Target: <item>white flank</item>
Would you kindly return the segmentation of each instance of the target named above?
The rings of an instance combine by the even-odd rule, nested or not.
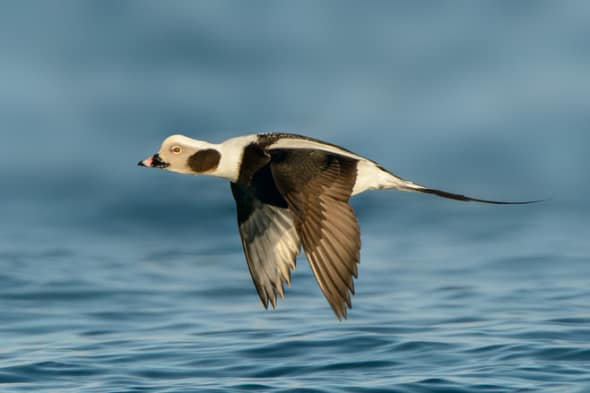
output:
[[[381,168],[375,163],[366,159],[361,159],[357,165],[357,179],[352,192],[352,196],[368,190],[389,189],[396,189],[406,191],[416,191],[424,187],[422,187],[410,181],[405,180]]]

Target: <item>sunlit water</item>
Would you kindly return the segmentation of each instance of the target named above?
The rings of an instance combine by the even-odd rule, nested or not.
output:
[[[291,289],[275,311],[264,311],[250,280],[235,228],[214,229],[234,220],[230,209],[213,209],[194,223],[198,238],[187,234],[168,235],[164,225],[143,234],[101,236],[53,230],[47,241],[23,247],[18,240],[3,245],[0,296],[2,301],[0,381],[8,391],[78,392],[83,391],[269,391],[472,392],[581,391],[590,384],[590,293],[588,247],[579,240],[547,238],[546,225],[561,225],[559,218],[547,216],[543,206],[509,207],[466,205],[451,207],[453,203],[420,196],[413,203],[402,197],[399,207],[386,200],[397,198],[393,192],[386,197],[368,196],[356,205],[362,224],[364,246],[356,295],[347,321],[338,322],[321,294],[305,260],[300,258]],[[367,203],[384,205],[387,209],[382,215],[361,207]],[[421,222],[423,214],[433,214],[433,222]],[[210,235],[203,235],[202,225],[214,228]],[[562,243],[560,249],[539,241]]]

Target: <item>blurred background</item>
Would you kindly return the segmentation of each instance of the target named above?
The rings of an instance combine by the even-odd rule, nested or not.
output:
[[[1,205],[4,225],[27,228],[39,222],[59,226],[82,222],[91,229],[110,231],[116,227],[159,221],[162,205],[187,212],[204,199],[230,204],[231,198],[219,181],[182,178],[136,169],[135,162],[156,151],[164,137],[176,132],[215,142],[237,135],[276,130],[301,133],[337,143],[369,157],[405,177],[433,186],[499,199],[551,198],[551,204],[571,214],[587,207],[589,152],[590,52],[585,44],[590,33],[590,7],[584,2],[368,2],[284,2],[178,1],[168,4],[155,1],[104,2],[100,1],[3,1],[1,22],[0,107],[3,152]],[[108,218],[107,228],[97,228],[98,222]]]
[[[0,3],[0,127],[3,164],[0,169],[0,257],[4,319],[3,339],[22,344],[6,349],[4,366],[67,358],[70,348],[66,345],[29,357],[34,332],[60,343],[75,343],[77,335],[104,329],[116,335],[125,330],[133,340],[136,327],[178,317],[190,326],[206,314],[205,331],[222,331],[230,317],[243,326],[292,326],[288,315],[315,315],[315,322],[334,319],[302,259],[293,290],[275,313],[262,313],[243,260],[229,185],[219,179],[189,177],[136,167],[138,161],[157,151],[162,140],[174,132],[213,142],[243,134],[273,131],[300,133],[338,144],[374,160],[403,177],[428,186],[488,199],[511,200],[548,199],[542,204],[518,207],[472,205],[392,191],[364,194],[353,200],[363,231],[363,260],[356,303],[364,295],[354,320],[369,323],[383,304],[401,304],[389,324],[405,312],[433,313],[440,305],[410,307],[420,291],[453,288],[455,280],[479,283],[474,290],[452,299],[467,299],[484,287],[488,294],[499,288],[521,300],[523,282],[530,284],[529,298],[516,313],[547,300],[532,290],[554,284],[573,291],[572,302],[555,297],[552,310],[586,316],[589,243],[590,93],[590,3],[585,1],[297,1],[18,1]],[[187,331],[158,326],[166,332],[165,346]],[[381,274],[404,277],[411,283],[383,281]],[[481,314],[477,301],[458,306]],[[70,303],[82,292],[89,302]],[[235,353],[221,349],[221,361]],[[431,272],[442,265],[456,270]],[[456,276],[458,267],[465,268],[463,279]],[[15,380],[28,371],[9,373]],[[144,310],[135,321],[131,310]],[[221,293],[239,293],[230,300]],[[492,296],[492,302],[511,302]]]

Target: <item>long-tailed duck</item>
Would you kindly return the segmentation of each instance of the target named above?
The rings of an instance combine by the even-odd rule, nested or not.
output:
[[[534,202],[505,202],[479,199],[426,187],[403,179],[374,162],[341,147],[301,135],[281,133],[266,133],[242,136],[226,140],[220,144],[213,144],[176,134],[165,139],[158,153],[138,163],[139,166],[160,168],[184,174],[217,176],[230,181],[232,193],[237,205],[237,216],[243,248],[254,284],[264,307],[276,306],[277,294],[284,298],[283,282],[290,284],[290,273],[295,267],[296,259],[302,245],[315,277],[322,291],[338,318],[346,318],[354,288],[353,277],[357,279],[357,267],[361,243],[358,221],[348,201],[351,196],[373,189],[394,189],[427,193],[457,200],[496,204],[522,204]]]

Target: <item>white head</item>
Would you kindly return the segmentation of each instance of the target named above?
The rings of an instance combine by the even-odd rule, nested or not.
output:
[[[243,143],[231,143],[235,140],[229,140],[222,144],[213,144],[203,141],[196,140],[182,135],[173,135],[168,137],[164,140],[158,153],[138,163],[139,166],[160,168],[179,173],[197,175],[201,174],[222,177],[232,181],[237,179],[239,172],[239,163],[241,159]]]
[[[173,135],[166,138],[163,142],[158,153],[140,162],[138,165],[148,167],[155,167],[164,169],[175,172],[187,174],[206,174],[215,171],[219,164],[221,158],[221,154],[216,145],[206,142],[192,139],[182,135]]]

